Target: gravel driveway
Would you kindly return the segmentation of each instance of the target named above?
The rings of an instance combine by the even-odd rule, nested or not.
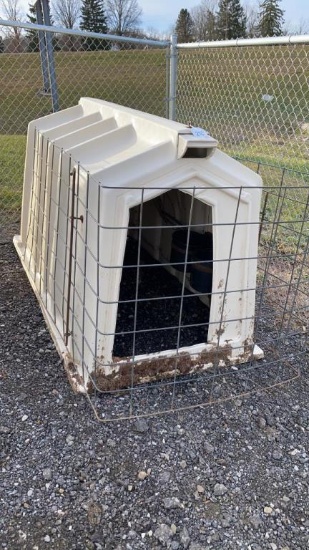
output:
[[[206,408],[154,418],[101,424],[96,422],[88,400],[72,393],[37,304],[12,244],[3,242],[0,246],[0,389],[1,393],[0,446],[0,544],[3,549],[83,549],[132,550],[165,548],[199,550],[203,549],[300,550],[309,548],[309,376],[304,364],[302,376],[287,386]]]

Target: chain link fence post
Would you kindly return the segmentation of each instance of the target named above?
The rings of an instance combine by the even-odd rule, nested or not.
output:
[[[59,109],[59,100],[57,83],[55,67],[53,45],[53,35],[49,32],[45,32],[45,40],[46,44],[48,65],[48,69],[50,84],[50,88],[52,99],[52,106],[53,112],[57,112]],[[51,24],[49,12],[49,8],[47,0],[41,0],[44,22],[46,26],[51,26]]]
[[[43,82],[43,88],[42,93],[48,95],[50,94],[50,84],[48,67],[47,48],[46,49],[45,33],[42,31],[38,31],[38,38],[41,63]],[[35,5],[36,9],[36,13],[37,21],[39,25],[43,25],[43,19],[42,6],[40,1],[37,1]]]
[[[169,105],[168,112],[168,118],[171,120],[176,120],[176,105],[177,83],[177,59],[178,55],[177,50],[177,34],[173,34],[171,37],[170,52],[169,57],[170,61],[169,66],[170,67],[169,74],[169,88],[168,107]]]

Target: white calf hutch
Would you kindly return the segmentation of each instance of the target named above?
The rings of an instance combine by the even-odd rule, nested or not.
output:
[[[31,122],[29,126],[24,182],[21,235],[14,238],[16,248],[38,299],[57,348],[62,355],[71,382],[75,390],[84,392],[96,387],[106,391],[181,374],[190,374],[213,367],[226,367],[262,357],[263,353],[254,343],[254,324],[259,216],[262,182],[259,176],[217,149],[217,142],[204,131],[96,99],[82,98],[77,106]]]

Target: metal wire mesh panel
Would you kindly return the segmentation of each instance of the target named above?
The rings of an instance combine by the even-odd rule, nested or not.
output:
[[[286,171],[271,167],[251,166],[262,172],[265,185],[260,219],[244,221],[241,212],[241,200],[249,193],[253,193],[252,205],[259,200],[260,188],[238,187],[222,189],[220,193],[233,192],[237,198],[225,222],[218,221],[217,212],[210,207],[212,188],[207,189],[209,205],[198,200],[203,187],[177,189],[166,187],[164,194],[149,200],[144,187],[134,187],[139,196],[138,204],[130,209],[127,224],[110,225],[101,214],[107,197],[115,188],[89,178],[89,173],[70,156],[36,135],[36,160],[32,171],[37,185],[32,189],[27,237],[28,246],[22,260],[32,275],[32,284],[44,310],[48,310],[48,319],[56,328],[67,349],[67,371],[74,377],[80,364],[79,380],[88,380],[88,398],[99,420],[104,421],[158,414],[208,405],[286,383],[298,375],[298,364],[304,360],[308,349],[309,265],[308,261],[309,209],[309,189],[300,181],[292,183]],[[222,348],[222,335],[228,331],[231,335],[249,323],[253,336],[232,352],[228,342]],[[259,234],[259,249],[254,256],[239,256],[238,245],[253,231]],[[102,253],[119,238],[126,242],[121,263],[103,260]],[[255,298],[255,311],[249,317],[245,309],[236,309],[253,294]],[[247,270],[256,272],[256,283],[248,283]],[[160,256],[154,254],[150,243],[159,243]],[[112,349],[112,361],[105,361],[107,347]],[[133,193],[132,187],[122,187],[122,192]],[[221,305],[216,309],[212,308],[219,296]],[[204,351],[199,357],[196,346],[201,345]],[[46,169],[55,185],[49,186]],[[56,186],[60,164],[62,176]],[[298,215],[291,217],[291,204]],[[102,342],[102,357],[97,352]],[[212,335],[212,347],[207,348]],[[225,243],[219,236],[225,235]],[[277,177],[278,185],[272,183]]]
[[[39,50],[39,45],[43,39],[40,32],[33,30],[24,30],[20,27],[5,27],[4,51],[0,55],[1,116],[0,123],[0,213],[1,217],[0,238],[5,239],[16,233],[16,227],[20,216],[23,166],[24,166],[27,126],[30,121],[49,114],[54,110],[63,109],[75,105],[82,96],[101,98],[162,116],[166,115],[167,104],[166,97],[166,84],[167,61],[166,43],[158,43],[157,47],[144,41],[138,42],[117,42],[116,38],[112,41],[75,34],[45,33],[50,36],[52,51],[52,72],[48,59]]]
[[[267,210],[267,219],[261,220],[257,278],[254,341],[264,352],[264,358],[252,359],[236,365],[222,366],[218,340],[217,354],[212,365],[203,372],[197,370],[192,376],[189,371],[190,358],[182,359],[180,348],[182,339],[186,334],[190,343],[205,341],[209,327],[209,310],[203,309],[200,299],[207,295],[212,300],[214,294],[209,287],[206,293],[189,294],[185,288],[179,287],[178,294],[156,297],[161,305],[161,315],[152,315],[156,322],[154,333],[159,340],[155,345],[165,347],[172,345],[180,352],[179,363],[172,377],[166,377],[167,365],[158,361],[154,372],[156,380],[138,385],[136,374],[139,370],[139,361],[128,362],[126,366],[128,387],[123,389],[108,387],[104,390],[94,382],[94,393],[89,398],[97,418],[102,421],[111,421],[121,417],[130,417],[148,416],[213,404],[232,399],[236,399],[255,391],[263,390],[286,384],[299,375],[298,367],[305,358],[307,351],[308,312],[309,300],[308,273],[308,188],[303,188],[298,212],[299,218],[292,223],[287,215],[290,200],[295,189],[281,185],[280,189],[272,188],[265,192],[265,196],[272,195]],[[152,331],[146,326],[142,308],[144,304],[139,291],[143,292],[141,274],[147,269],[143,263],[143,249],[140,241],[136,245],[136,263],[129,267],[134,273],[134,291],[129,301],[119,302],[119,316],[121,306],[129,306],[131,315],[124,309],[124,325],[119,336],[123,343],[128,336],[132,343],[125,349],[138,352],[138,338],[146,339],[148,345],[152,345]],[[150,263],[148,271],[155,268],[156,292],[163,292],[159,282],[164,275],[158,266]],[[223,314],[212,322],[223,324],[223,320],[234,324],[247,320],[235,318],[232,313],[227,316]],[[187,262],[185,266],[192,284],[196,284],[194,270],[187,251]],[[151,316],[151,293],[147,290],[146,306]],[[174,326],[168,326],[171,311],[178,319]],[[175,340],[173,344],[165,334],[175,330]],[[281,242],[289,241],[289,247],[282,255]],[[245,300],[246,291],[239,282],[238,291]],[[146,279],[151,285],[152,278],[149,272]],[[235,261],[229,255],[228,260],[230,266]],[[206,285],[199,272],[199,281]],[[189,230],[196,231],[196,225]],[[229,291],[225,288],[225,298]],[[254,349],[251,343],[250,352]]]

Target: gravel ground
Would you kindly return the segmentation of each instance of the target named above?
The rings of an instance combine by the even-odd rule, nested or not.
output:
[[[302,364],[302,376],[287,386],[189,412],[131,421],[118,421],[108,424],[97,423],[88,400],[72,393],[35,299],[12,246],[3,241],[0,247],[0,347],[0,385],[1,389],[0,446],[0,546],[4,549],[83,549],[132,550],[161,548],[199,550],[203,549],[300,550],[309,548],[309,431],[308,372]]]

